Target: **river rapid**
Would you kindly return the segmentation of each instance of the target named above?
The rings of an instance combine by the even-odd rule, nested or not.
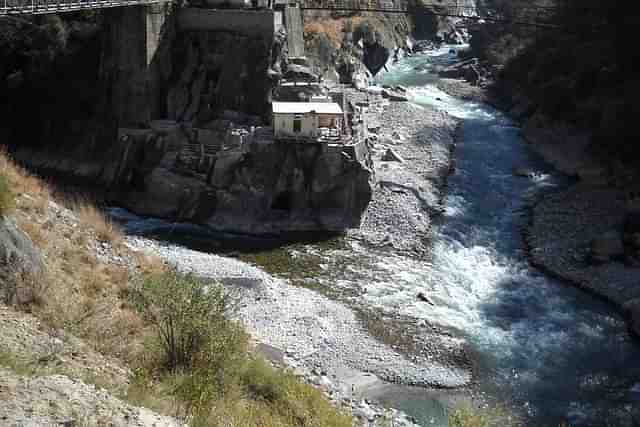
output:
[[[518,126],[507,117],[490,106],[452,98],[436,88],[437,78],[430,71],[434,65],[455,60],[448,48],[404,59],[379,78],[379,83],[408,86],[412,103],[440,108],[463,121],[455,153],[455,167],[449,179],[444,214],[436,226],[428,259],[420,258],[389,249],[373,248],[352,237],[341,237],[328,242],[295,244],[251,255],[258,264],[277,257],[283,277],[308,281],[308,271],[299,271],[300,259],[314,259],[314,283],[332,290],[358,290],[358,302],[385,312],[446,328],[469,343],[477,365],[472,390],[490,401],[502,402],[523,416],[527,425],[557,425],[565,421],[574,426],[581,426],[618,425],[628,405],[640,404],[632,390],[640,380],[640,347],[628,333],[623,319],[607,304],[543,274],[529,265],[521,231],[528,220],[527,206],[540,194],[566,185],[565,179],[555,174],[522,140]],[[223,247],[233,246],[234,252],[262,246],[264,242],[241,240],[228,235],[218,247],[193,237],[193,228],[177,229],[159,220],[142,219],[120,213],[119,218],[130,232],[179,237],[177,242],[205,252],[221,252]],[[433,414],[439,410],[433,394],[407,388],[397,388],[377,396],[391,405],[407,412],[425,425],[437,425],[444,422]],[[529,176],[515,176],[514,169],[530,170]],[[416,299],[418,292],[426,295],[432,304]]]
[[[525,144],[515,123],[490,106],[452,98],[434,87],[437,80],[429,71],[433,65],[450,62],[453,58],[447,47],[429,54],[405,59],[380,79],[382,83],[408,85],[411,89],[414,103],[438,107],[463,120],[462,133],[456,148],[456,168],[450,177],[445,217],[433,241],[433,257],[428,265],[417,260],[397,259],[384,262],[390,272],[386,286],[375,286],[366,294],[372,301],[403,313],[458,329],[469,341],[480,355],[479,388],[523,409],[532,425],[556,425],[564,419],[572,425],[604,425],[608,419],[618,425],[611,417],[626,405],[640,404],[629,390],[640,377],[640,347],[629,334],[623,321],[608,305],[576,289],[546,276],[529,265],[522,237],[522,229],[528,219],[527,207],[540,194],[565,184],[563,179],[552,172]],[[415,301],[416,290],[429,295],[435,306],[426,306]],[[528,177],[513,176],[516,169],[531,171]]]

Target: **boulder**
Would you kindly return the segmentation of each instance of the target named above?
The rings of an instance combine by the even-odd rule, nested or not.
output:
[[[425,294],[421,292],[417,294],[417,297],[420,301],[425,302],[433,306],[435,305],[431,299]]]
[[[382,92],[382,96],[392,101],[398,101],[402,102],[404,101],[408,101],[408,99],[405,95],[395,91],[388,89],[383,89]]]
[[[616,231],[610,231],[603,234],[603,235],[592,240],[591,244],[590,253],[591,261],[597,264],[606,263],[611,261],[616,258],[624,255],[624,247],[622,234]]]
[[[11,220],[7,218],[0,218],[0,302],[7,304],[23,304],[31,302],[34,298],[33,289],[22,286],[24,280],[36,280],[45,270],[44,260],[29,237]]]
[[[382,160],[385,161],[393,161],[397,162],[404,163],[404,159],[399,155],[392,149],[388,148],[384,155],[382,156]]]
[[[422,52],[436,49],[438,46],[435,42],[428,40],[422,40],[417,42],[416,42],[414,46],[413,47],[413,51],[416,52]]]

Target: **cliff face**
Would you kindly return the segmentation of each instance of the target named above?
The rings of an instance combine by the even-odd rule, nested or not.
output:
[[[278,15],[271,11],[176,9],[165,6],[116,8],[105,12],[101,20],[100,59],[96,65],[98,104],[90,126],[84,129],[82,142],[74,141],[65,146],[67,153],[53,153],[53,140],[34,147],[14,142],[14,150],[20,160],[47,173],[70,175],[106,187],[110,200],[141,214],[202,223],[221,230],[249,233],[272,233],[294,231],[343,230],[358,225],[371,196],[372,176],[368,146],[364,142],[348,147],[313,144],[286,144],[273,141],[271,129],[263,125],[269,120],[271,96],[287,60],[286,33],[280,29]]]
[[[22,153],[18,158],[44,170],[52,170],[103,186],[109,190],[107,196],[110,200],[139,214],[203,224],[217,230],[254,234],[261,234],[309,231],[339,231],[358,226],[371,197],[374,180],[368,143],[364,141],[352,146],[329,146],[325,144],[274,142],[268,138],[269,128],[259,129],[252,137],[247,132],[242,136],[230,134],[227,120],[217,120],[214,127],[195,129],[164,122],[152,129],[123,129],[121,137],[104,160],[79,162],[46,154]],[[264,140],[261,133],[268,134]]]
[[[329,12],[307,11],[304,16],[305,26],[305,50],[317,70],[329,77],[338,78],[345,84],[360,80],[367,75],[374,75],[384,68],[388,61],[401,55],[403,51],[411,51],[412,45],[411,39],[430,40],[454,44],[464,43],[469,40],[465,28],[461,26],[461,19],[454,16],[473,16],[477,14],[476,0],[454,0],[441,5],[430,2],[399,0],[407,4],[409,14],[387,14],[364,12]],[[388,2],[374,1],[371,6],[388,7]]]
[[[350,83],[368,74],[374,75],[380,71],[391,57],[400,49],[407,49],[407,44],[411,29],[407,16],[402,14],[353,13],[306,11],[304,17],[304,31],[306,55],[318,72],[330,78],[339,79],[345,83]]]
[[[368,148],[364,142],[355,147],[341,148],[318,144],[274,143],[252,143],[243,149],[220,152],[212,162],[200,167],[186,166],[180,156],[180,150],[170,149],[162,153],[153,152],[157,142],[139,142],[133,147],[128,161],[121,165],[115,198],[135,213],[206,224],[213,229],[254,234],[327,230],[339,231],[360,225],[360,218],[371,198],[372,178]],[[140,163],[140,153],[148,157]]]

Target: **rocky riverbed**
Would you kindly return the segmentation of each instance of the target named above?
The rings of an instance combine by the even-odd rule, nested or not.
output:
[[[640,267],[624,262],[622,229],[626,210],[624,193],[613,188],[582,183],[570,187],[560,192],[546,195],[532,208],[531,219],[527,232],[530,257],[534,264],[552,273],[612,302],[627,315],[633,330],[639,335],[640,302]],[[607,236],[613,250],[620,252],[612,255],[614,259],[594,261],[593,242]]]
[[[427,251],[433,218],[441,213],[447,177],[451,169],[452,154],[455,144],[455,134],[459,121],[445,112],[408,103],[388,101],[378,95],[364,95],[360,92],[351,91],[350,98],[359,101],[368,100],[369,104],[366,114],[373,141],[373,156],[376,178],[374,194],[359,229],[351,230],[350,235],[374,246],[383,246],[424,255]]]

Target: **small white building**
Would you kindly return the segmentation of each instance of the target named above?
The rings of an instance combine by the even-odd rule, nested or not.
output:
[[[331,102],[272,102],[273,114],[273,121],[274,137],[284,139],[313,140],[317,140],[321,138],[338,139],[342,136],[342,123],[344,116],[342,109],[337,103]]]

